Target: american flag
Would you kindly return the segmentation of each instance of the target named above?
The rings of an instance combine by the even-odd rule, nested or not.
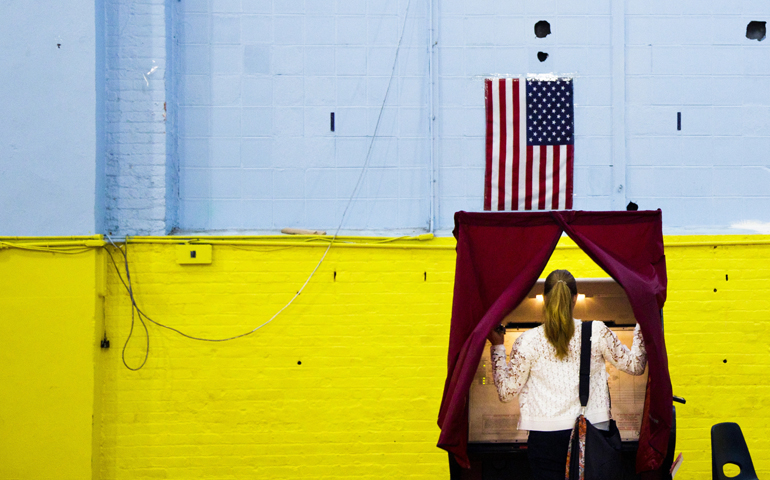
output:
[[[485,80],[486,116],[486,161],[484,210],[525,210],[572,209],[573,188],[574,128],[573,83],[571,78],[538,79],[496,78]]]

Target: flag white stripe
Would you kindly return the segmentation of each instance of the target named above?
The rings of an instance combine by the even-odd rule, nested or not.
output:
[[[553,202],[553,149],[556,148],[552,145],[548,145],[545,149],[545,210],[552,210]]]
[[[527,136],[526,99],[526,80],[523,78],[519,78],[519,116],[520,120],[519,129],[519,174],[518,197],[518,210],[525,210],[526,182]]]
[[[533,146],[533,155],[532,176],[531,180],[532,184],[532,189],[531,210],[539,210],[539,182],[540,160],[540,150],[544,146]]]
[[[513,79],[505,79],[506,88],[505,92],[506,110],[506,153],[505,176],[505,211],[511,208],[513,185],[512,179],[513,165],[514,116],[513,95]]]
[[[560,152],[559,177],[559,197],[558,208],[562,210],[566,209],[566,194],[567,172],[567,145],[559,145]]]
[[[491,89],[492,101],[493,120],[492,165],[491,192],[492,196],[491,201],[491,206],[492,210],[497,210],[499,186],[499,154],[500,132],[499,88],[499,79],[493,79],[491,83],[492,87]]]

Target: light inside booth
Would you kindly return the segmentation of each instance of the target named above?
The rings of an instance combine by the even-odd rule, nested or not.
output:
[[[488,342],[483,352],[476,375],[469,392],[469,443],[526,443],[528,431],[518,431],[519,410],[518,397],[505,404],[499,400],[493,378]],[[578,278],[577,283],[579,293],[573,317],[586,321],[602,321],[616,333],[621,342],[630,348],[633,340],[633,332],[636,321],[625,291],[612,278]],[[607,363],[612,410],[612,417],[616,420],[623,441],[638,441],[645,396],[647,379],[647,370],[642,376],[632,376],[619,371]],[[505,347],[508,358],[513,343],[519,335],[531,328],[537,327],[542,321],[544,280],[539,280],[519,306],[510,313],[502,323],[506,326]]]

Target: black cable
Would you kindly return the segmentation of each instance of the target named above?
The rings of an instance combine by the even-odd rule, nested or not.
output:
[[[124,364],[129,370],[136,371],[140,370],[146,363],[148,359],[150,347],[149,338],[149,331],[143,317],[143,313],[139,308],[134,297],[127,257],[128,243],[125,244],[125,252],[116,245],[108,235],[109,242],[122,254],[124,258],[127,283],[123,279],[113,256],[109,250],[105,248],[115,268],[119,278],[128,292],[131,303],[131,326],[127,337],[123,347],[121,357]],[[125,352],[128,344],[132,337],[135,324],[135,316],[138,317],[145,331],[146,339],[145,355],[141,364],[137,367],[133,368],[127,364],[125,357]],[[145,316],[148,320],[152,320]]]
[[[385,105],[387,101],[398,62],[398,58],[406,27],[411,4],[411,0],[408,0],[403,24],[388,85],[375,126],[366,157],[356,184],[343,212],[340,222],[328,246],[320,260],[305,282],[288,303],[272,316],[269,320],[248,332],[227,338],[215,339],[196,337],[185,333],[177,329],[158,322],[146,315],[139,307],[134,297],[128,262],[128,238],[124,243],[125,251],[116,245],[108,234],[107,236],[109,243],[119,251],[124,258],[124,263],[127,281],[124,281],[116,262],[109,250],[105,248],[115,268],[121,282],[126,289],[130,297],[132,318],[130,330],[123,347],[122,356],[123,363],[129,370],[136,371],[140,369],[146,364],[149,354],[149,331],[144,319],[156,325],[174,332],[182,336],[193,340],[211,342],[222,342],[237,339],[250,335],[268,324],[293,303],[293,302],[301,293],[319,268],[337,238],[345,220],[349,208],[357,193],[369,164],[374,141],[378,133]],[[135,368],[128,366],[125,359],[125,350],[132,336],[135,322],[135,314],[146,331],[146,345],[145,358],[139,367]]]

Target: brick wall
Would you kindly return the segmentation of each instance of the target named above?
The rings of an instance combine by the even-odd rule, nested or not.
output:
[[[102,478],[119,479],[155,476],[173,478],[226,478],[230,476],[290,477],[446,478],[446,456],[434,446],[439,434],[435,422],[444,381],[454,264],[451,239],[440,239],[426,244],[450,247],[443,250],[334,248],[298,301],[271,324],[249,337],[226,343],[197,343],[151,325],[151,350],[147,365],[140,372],[130,372],[120,362],[120,352],[130,325],[129,303],[114,273],[110,271],[106,316],[113,347],[104,355]],[[669,298],[665,310],[665,326],[674,392],[687,398],[687,405],[678,406],[678,448],[687,458],[679,475],[685,480],[705,478],[710,473],[710,426],[721,421],[737,421],[743,428],[760,477],[770,474],[769,412],[767,408],[770,367],[767,346],[770,288],[764,277],[770,251],[766,245],[674,247],[673,242],[723,240],[727,237],[668,237]],[[262,323],[288,301],[319,260],[323,249],[307,247],[214,247],[213,265],[181,267],[175,263],[174,245],[130,245],[132,273],[140,306],[153,318],[193,334],[220,337],[242,333]],[[576,248],[558,248],[546,270],[565,267],[582,277],[604,276],[600,269]],[[127,360],[132,367],[143,359],[143,329],[135,327],[136,336],[127,349]]]
[[[166,234],[174,227],[176,213],[173,157],[174,147],[167,137],[167,109],[169,85],[167,75],[167,35],[166,8],[164,0],[144,0],[139,2],[123,0],[107,0],[105,4],[106,12],[106,127],[106,231],[114,235]]]

